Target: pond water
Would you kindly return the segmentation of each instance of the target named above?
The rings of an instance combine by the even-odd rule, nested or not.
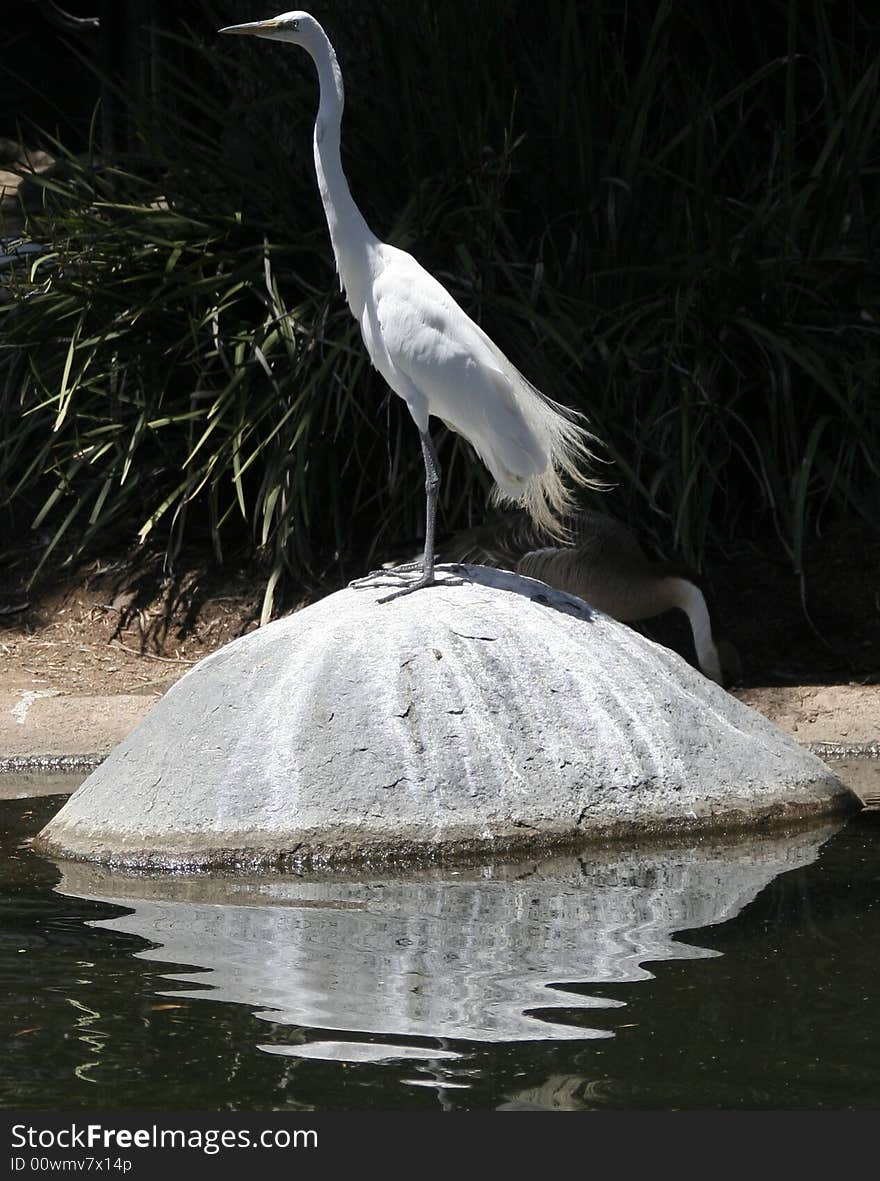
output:
[[[0,1106],[49,1109],[234,1110],[834,1109],[880,1107],[880,824],[875,814],[720,843],[706,839],[665,847],[598,849],[548,860],[371,877],[187,877],[133,875],[38,858],[27,843],[65,799],[0,799],[0,1024],[5,1042],[0,1071]]]

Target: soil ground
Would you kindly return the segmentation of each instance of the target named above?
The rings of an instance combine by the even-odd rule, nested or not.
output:
[[[0,664],[3,690],[52,690],[85,695],[144,694],[158,697],[190,666],[217,648],[258,625],[262,588],[258,581],[242,572],[217,572],[205,556],[197,553],[175,578],[163,575],[161,555],[118,555],[86,561],[76,569],[28,588],[27,579],[34,556],[21,551],[11,556],[12,589],[0,594]]]

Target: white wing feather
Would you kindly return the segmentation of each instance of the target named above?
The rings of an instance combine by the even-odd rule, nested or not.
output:
[[[438,281],[407,253],[384,244],[362,320],[363,337],[374,363],[392,388],[407,402],[420,429],[426,429],[428,414],[439,418],[473,445],[497,483],[495,499],[519,501],[546,532],[560,535],[559,517],[571,509],[571,496],[560,475],[581,484],[587,483],[579,462],[588,456],[588,435],[572,413],[541,395],[519,372]]]

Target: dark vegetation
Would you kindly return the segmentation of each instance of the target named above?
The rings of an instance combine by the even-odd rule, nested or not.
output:
[[[351,187],[373,228],[434,271],[531,379],[551,396],[586,412],[603,447],[610,491],[589,501],[633,522],[641,535],[698,567],[713,553],[776,537],[793,577],[802,575],[813,538],[833,529],[877,530],[880,462],[880,12],[855,0],[768,0],[760,6],[713,0],[559,0],[554,3],[324,0],[311,6],[336,45],[348,89],[343,148]],[[256,562],[265,585],[264,616],[306,588],[333,586],[402,546],[418,547],[423,511],[421,452],[405,409],[372,371],[336,282],[310,155],[317,87],[310,61],[294,47],[216,37],[221,24],[270,15],[264,4],[195,4],[150,35],[162,85],[130,110],[108,153],[99,109],[88,132],[20,129],[59,158],[55,173],[32,178],[24,235],[47,250],[4,273],[0,315],[0,525],[11,542],[35,528],[43,539],[44,572],[88,550],[148,539],[175,565],[186,547],[210,544],[217,561]],[[463,441],[437,430],[444,469],[439,527],[449,531],[484,519],[489,478]],[[85,79],[91,54],[81,37],[64,52],[81,52]],[[104,106],[113,101],[113,82],[104,78]]]

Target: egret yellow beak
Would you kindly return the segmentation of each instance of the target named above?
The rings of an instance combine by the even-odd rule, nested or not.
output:
[[[258,35],[269,33],[277,27],[277,18],[264,21],[245,23],[224,27],[219,30],[219,33],[239,35]]]

